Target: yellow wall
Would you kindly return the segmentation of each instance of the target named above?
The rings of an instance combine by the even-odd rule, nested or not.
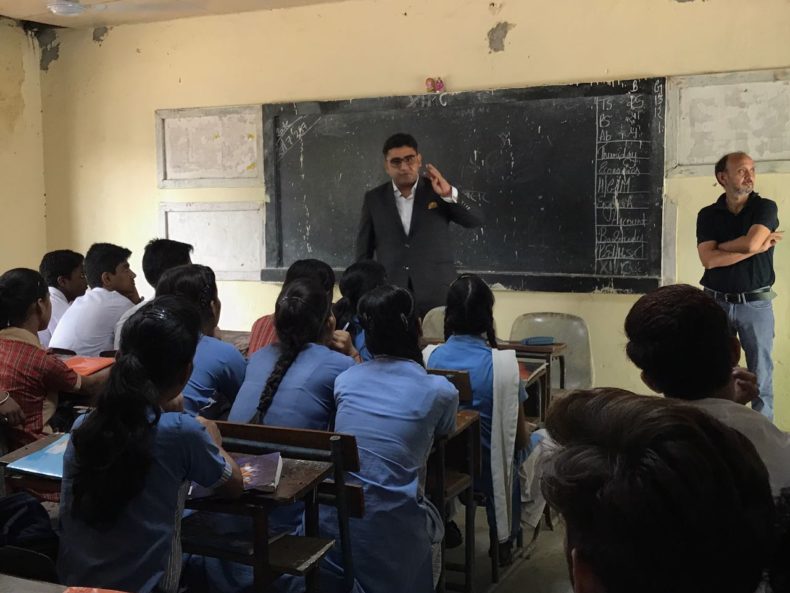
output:
[[[67,245],[83,249],[95,240],[111,240],[133,248],[138,269],[141,248],[157,231],[157,206],[160,201],[263,200],[263,191],[253,189],[158,190],[156,186],[154,115],[155,109],[374,96],[420,92],[426,75],[443,75],[451,91],[790,66],[790,44],[787,40],[790,5],[786,0],[687,2],[668,0],[523,0],[500,3],[487,0],[432,0],[428,2],[361,0],[328,5],[113,28],[99,45],[88,30],[60,31],[60,57],[43,77],[43,91],[49,248]],[[588,319],[594,350],[596,383],[643,390],[637,371],[624,359],[622,322],[635,296],[600,294],[497,293],[496,320],[504,335],[519,312],[542,310],[570,311]],[[668,198],[678,203],[679,280],[695,283],[702,272],[695,254],[694,219],[698,209],[718,196],[711,179],[674,179],[666,185]],[[226,282],[220,289],[225,304],[223,327],[246,329],[257,315],[271,310],[277,286]],[[783,272],[786,248],[777,255],[778,287],[777,392],[787,392],[786,295],[790,295],[790,274]],[[778,199],[782,212],[788,212],[786,177],[764,177],[760,184],[764,194]],[[513,24],[501,52],[489,51],[487,31],[502,20]],[[778,416],[790,420],[790,404],[778,403]]]
[[[13,267],[37,267],[46,245],[40,78],[37,53],[32,42],[14,21],[0,18],[0,209],[2,224],[0,231],[0,272]]]

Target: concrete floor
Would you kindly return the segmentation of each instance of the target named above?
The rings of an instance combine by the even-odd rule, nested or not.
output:
[[[543,529],[539,535],[536,546],[529,558],[524,557],[523,550],[519,550],[513,564],[509,567],[500,570],[500,582],[494,586],[490,579],[490,561],[488,555],[488,530],[484,509],[478,509],[476,517],[475,564],[474,593],[572,593],[564,552],[564,529],[561,520],[555,519],[553,532]],[[461,563],[463,559],[463,546],[448,551],[448,561]],[[450,573],[447,580],[462,584],[462,575]],[[463,533],[463,513],[459,513],[456,520]]]

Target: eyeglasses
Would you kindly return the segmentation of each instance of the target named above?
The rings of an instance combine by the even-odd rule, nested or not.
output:
[[[412,166],[416,161],[418,155],[414,154],[403,157],[395,157],[388,160],[389,165],[395,168],[400,168],[401,164],[405,164],[408,166]]]

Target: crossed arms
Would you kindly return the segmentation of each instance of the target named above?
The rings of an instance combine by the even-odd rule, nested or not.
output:
[[[756,254],[765,252],[783,238],[783,231],[772,232],[768,227],[761,224],[753,224],[746,234],[732,240],[721,243],[714,241],[706,241],[699,244],[698,249],[699,258],[705,269],[710,269],[729,266],[749,258]]]

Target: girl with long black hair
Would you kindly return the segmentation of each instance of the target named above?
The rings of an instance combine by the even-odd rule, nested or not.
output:
[[[386,271],[383,265],[373,260],[361,260],[348,267],[344,272],[338,284],[342,297],[333,307],[337,327],[348,331],[352,338],[354,347],[359,353],[361,360],[369,360],[373,357],[366,345],[365,336],[357,311],[359,300],[369,291],[387,283]]]
[[[79,420],[65,453],[60,512],[61,540],[58,568],[61,579],[67,584],[140,592],[177,592],[181,561],[179,525],[188,481],[215,489],[225,497],[236,497],[242,494],[242,479],[238,466],[222,448],[220,433],[213,422],[178,411],[184,409],[180,394],[190,375],[200,328],[200,315],[189,303],[177,296],[163,296],[142,307],[123,326],[120,352],[94,411]]]

